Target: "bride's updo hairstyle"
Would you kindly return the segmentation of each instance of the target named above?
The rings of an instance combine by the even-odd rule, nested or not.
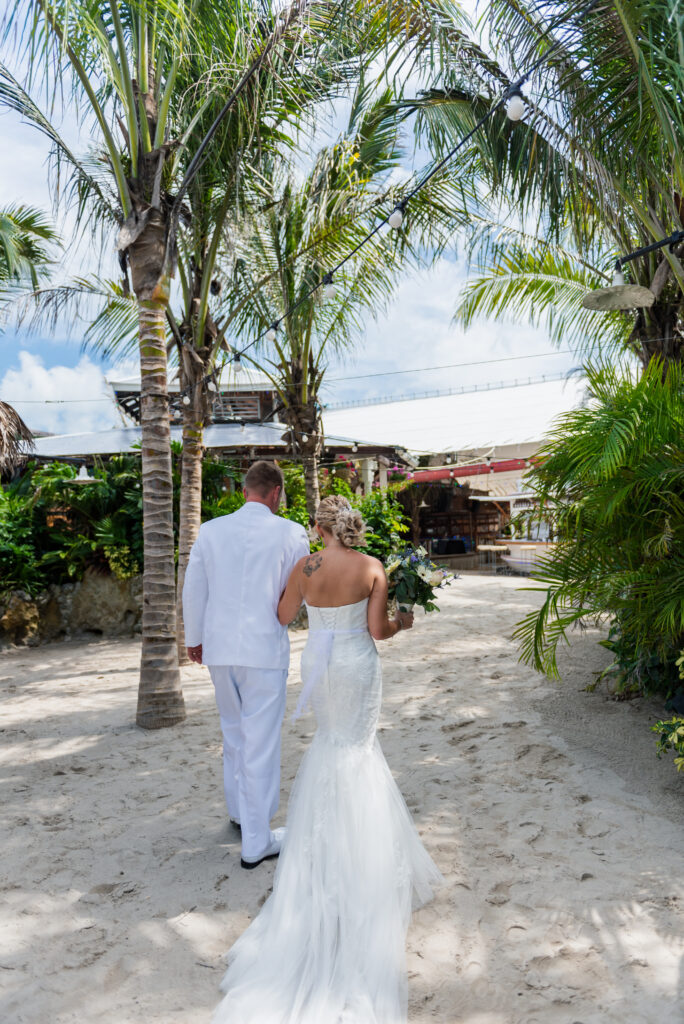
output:
[[[331,495],[320,502],[316,515],[316,522],[320,528],[329,532],[346,547],[354,547],[363,543],[366,527],[360,512],[352,507],[347,498],[341,495]]]

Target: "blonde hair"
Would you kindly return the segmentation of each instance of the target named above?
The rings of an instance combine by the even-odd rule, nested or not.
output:
[[[322,500],[318,507],[316,515],[316,522],[320,528],[329,532],[345,546],[351,547],[363,544],[366,526],[359,511],[353,508],[347,498],[341,495],[331,495]]]

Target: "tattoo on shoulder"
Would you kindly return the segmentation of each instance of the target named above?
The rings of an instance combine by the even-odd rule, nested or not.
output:
[[[307,557],[306,561],[303,567],[304,574],[308,577],[312,575],[322,564],[322,554],[320,553],[315,553]]]

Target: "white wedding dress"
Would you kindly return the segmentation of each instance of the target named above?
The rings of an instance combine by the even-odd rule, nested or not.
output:
[[[302,672],[319,726],[298,771],[289,802],[287,832],[275,873],[273,892],[254,921],[232,947],[221,988],[226,994],[214,1017],[214,1024],[404,1024],[407,1018],[405,938],[412,908],[427,902],[442,878],[421,842],[404,801],[392,777],[375,735],[381,701],[381,673],[379,657],[367,627],[367,600],[334,608],[308,607],[310,636],[302,658]]]

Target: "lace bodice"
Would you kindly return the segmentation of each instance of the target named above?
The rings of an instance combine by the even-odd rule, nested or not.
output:
[[[319,607],[307,605],[310,631],[308,642],[302,657],[302,677],[315,676],[317,680],[311,694],[311,701],[317,720],[319,737],[338,744],[367,746],[373,742],[380,708],[382,691],[380,663],[376,649],[367,627],[367,613],[368,599],[336,607]]]

